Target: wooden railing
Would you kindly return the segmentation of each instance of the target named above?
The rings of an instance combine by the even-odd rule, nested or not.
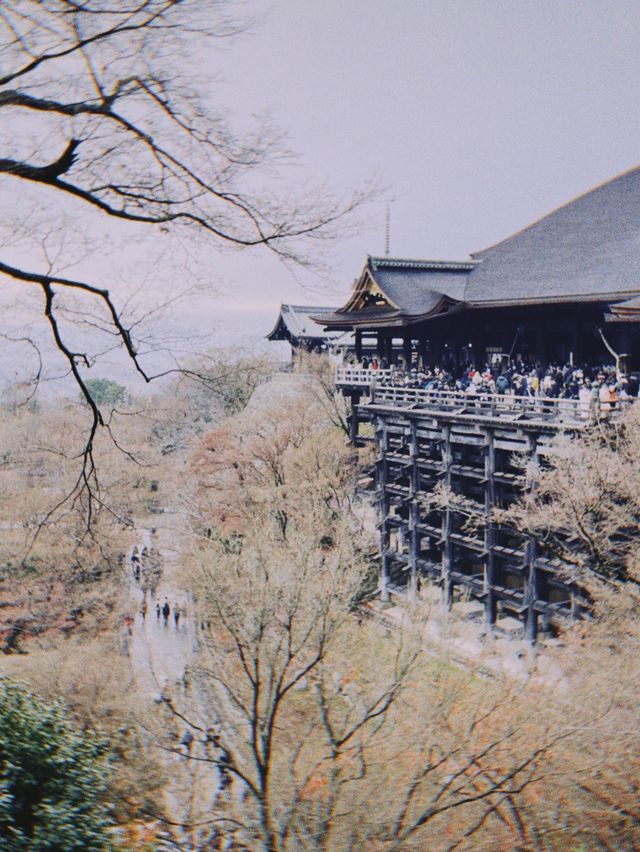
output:
[[[370,387],[382,381],[389,381],[393,372],[389,369],[384,370],[380,369],[375,370],[356,367],[339,367],[336,371],[336,377],[335,381],[337,386]]]
[[[338,368],[335,382],[339,386],[369,387],[370,405],[378,405],[407,410],[421,409],[459,414],[488,417],[544,420],[560,422],[585,423],[598,418],[614,417],[638,400],[631,398],[601,404],[598,400],[578,400],[561,398],[518,396],[506,394],[488,393],[468,394],[459,391],[418,389],[392,385],[389,380],[391,371]]]
[[[597,400],[587,401],[541,397],[519,397],[511,395],[489,394],[468,395],[463,392],[426,390],[387,386],[375,386],[371,392],[371,404],[404,409],[423,409],[443,411],[450,413],[490,417],[516,418],[526,420],[538,420],[583,423],[599,418],[615,417],[637,400],[629,398],[611,403],[601,403]]]

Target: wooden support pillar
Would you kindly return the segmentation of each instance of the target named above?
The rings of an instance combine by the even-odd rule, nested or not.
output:
[[[389,498],[386,489],[388,478],[388,463],[387,459],[388,445],[388,433],[386,423],[382,420],[380,424],[382,432],[379,442],[379,446],[381,455],[377,470],[378,476],[378,487],[380,491],[380,511],[381,515],[380,536],[381,562],[380,587],[381,599],[384,603],[389,601],[389,562],[387,554],[389,547],[389,530],[388,526]]]
[[[418,585],[418,561],[420,549],[420,537],[418,529],[419,519],[419,505],[418,501],[419,481],[418,457],[419,451],[416,423],[413,419],[410,424],[411,433],[409,450],[411,459],[410,502],[409,530],[410,536],[410,567],[411,571],[409,591],[410,600],[415,601],[417,597]]]
[[[359,363],[362,359],[363,355],[362,346],[362,331],[359,329],[355,329],[355,358]]]
[[[428,362],[427,341],[425,337],[421,335],[419,343],[419,354],[420,366],[423,370],[428,366],[430,366]]]
[[[384,349],[384,354],[390,367],[393,363],[393,332],[388,332],[390,333],[385,334]]]
[[[405,369],[408,370],[411,368],[412,344],[411,343],[411,333],[403,335],[403,356],[405,363]]]
[[[447,609],[451,608],[453,596],[453,590],[451,574],[452,568],[452,546],[450,538],[451,526],[451,511],[449,506],[447,505],[442,515],[442,565],[441,572],[443,596],[443,601]],[[444,472],[444,481],[447,486],[451,487],[451,473],[452,455],[450,437],[451,427],[443,424],[442,429],[443,440],[442,445],[442,457]]]
[[[484,449],[485,453],[485,485],[484,492],[485,508],[485,544],[486,556],[484,586],[485,598],[485,621],[490,627],[494,625],[497,617],[497,603],[495,593],[495,557],[493,548],[495,543],[495,527],[491,516],[495,505],[495,450],[493,429],[488,429],[485,433],[486,444]]]
[[[527,537],[525,547],[524,568],[526,580],[525,585],[524,602],[526,606],[526,625],[525,629],[527,638],[532,645],[536,643],[538,631],[538,613],[535,607],[538,597],[538,571],[535,564],[536,556],[536,540],[532,537]],[[530,461],[535,465],[539,464],[538,443],[536,434],[528,433],[528,454]]]
[[[350,444],[356,447],[359,433],[359,421],[357,407],[360,401],[360,392],[353,392],[350,394],[351,404],[351,412],[349,420],[350,434]]]
[[[536,644],[538,629],[538,613],[535,606],[538,597],[537,578],[538,580],[537,569],[535,565],[536,549],[536,541],[532,538],[528,538],[525,549],[525,568],[527,577],[525,589],[526,617],[526,634],[528,641],[532,644]]]

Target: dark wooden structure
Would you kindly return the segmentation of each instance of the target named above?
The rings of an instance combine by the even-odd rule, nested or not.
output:
[[[275,326],[266,337],[271,341],[286,341],[291,345],[294,358],[298,352],[325,352],[334,343],[343,338],[352,336],[343,330],[327,331],[324,327],[323,318],[335,312],[336,308],[282,304]]]
[[[380,587],[383,601],[393,592],[415,595],[421,582],[440,586],[447,606],[464,595],[483,602],[485,622],[493,627],[499,616],[513,616],[521,621],[528,640],[535,641],[540,627],[549,632],[564,619],[577,614],[583,604],[580,592],[564,576],[561,565],[534,540],[493,522],[493,508],[507,508],[526,488],[526,466],[546,464],[554,449],[553,440],[559,429],[578,431],[588,422],[578,403],[559,401],[551,402],[496,398],[472,400],[457,394],[439,394],[375,386],[365,407],[373,419],[379,452],[376,467],[376,495],[380,512],[381,566]],[[447,500],[435,499],[438,483],[446,486]]]
[[[634,169],[573,201],[498,244],[458,262],[369,257],[348,302],[335,312],[318,317],[330,331],[354,330],[357,359],[364,341],[375,346],[384,367],[393,365],[400,347],[403,367],[441,368],[455,374],[467,368],[493,365],[496,371],[517,360],[533,364],[612,365],[618,375],[640,371],[640,169]],[[381,594],[384,600],[395,590],[414,595],[421,581],[438,584],[448,605],[462,593],[482,602],[486,623],[493,626],[500,615],[516,616],[530,640],[581,610],[581,595],[540,544],[494,524],[493,507],[506,507],[527,488],[523,463],[543,464],[553,452],[553,439],[559,431],[580,432],[595,414],[577,400],[488,396],[472,399],[454,392],[433,392],[391,387],[386,371],[339,370],[337,385],[352,398],[352,440],[357,441],[362,419],[372,422],[378,447],[377,490],[381,536]],[[443,505],[433,498],[442,482],[451,498]]]

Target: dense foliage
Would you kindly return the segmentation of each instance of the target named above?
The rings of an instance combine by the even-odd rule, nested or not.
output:
[[[4,677],[0,682],[0,847],[8,852],[15,850],[101,850],[109,847],[107,810],[101,799],[105,791],[105,743],[89,733],[76,731],[60,703],[48,703]]]
[[[127,389],[115,381],[103,378],[95,378],[86,380],[86,385],[97,405],[102,406],[116,406],[127,401],[128,394]]]

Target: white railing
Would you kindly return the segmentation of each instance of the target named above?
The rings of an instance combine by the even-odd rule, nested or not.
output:
[[[583,423],[599,417],[615,416],[637,401],[631,397],[610,403],[600,403],[597,399],[581,400],[560,398],[520,396],[492,393],[467,394],[461,391],[439,390],[428,390],[396,386],[390,383],[392,370],[374,370],[358,368],[339,368],[336,372],[336,384],[340,386],[369,387],[371,404],[403,409],[428,409],[468,415],[530,419]]]
[[[633,398],[624,399],[609,403],[601,403],[597,400],[576,400],[572,399],[491,394],[468,395],[462,392],[417,389],[389,386],[374,386],[371,392],[371,405],[386,405],[394,408],[429,409],[461,414],[491,417],[502,417],[584,423],[597,417],[615,416],[635,402]]]
[[[336,369],[336,384],[339,386],[348,386],[369,387],[381,381],[385,381],[391,378],[393,371],[389,369],[365,369],[358,367],[340,367]]]

